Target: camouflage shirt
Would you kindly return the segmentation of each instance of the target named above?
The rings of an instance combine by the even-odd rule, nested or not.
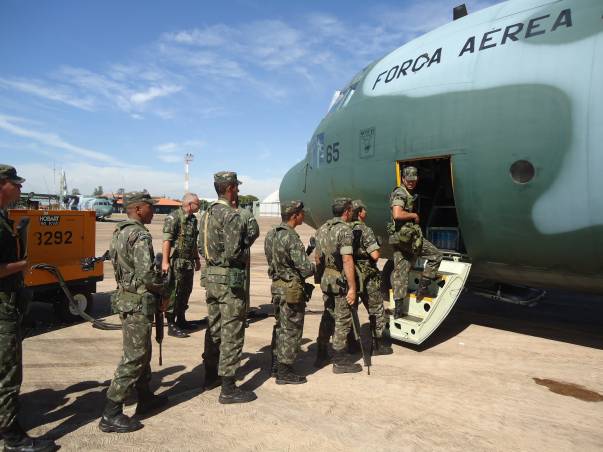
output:
[[[414,206],[414,196],[410,194],[406,188],[402,185],[395,188],[390,195],[390,208],[397,206],[401,207],[404,211],[409,212],[413,212]]]
[[[363,261],[375,262],[370,258],[370,254],[375,251],[380,249],[380,248],[373,230],[362,221],[356,221],[351,223],[354,249],[354,262]]]
[[[290,281],[293,279],[298,279],[302,281],[314,273],[314,265],[309,261],[302,243],[297,232],[286,223],[282,223],[272,228],[266,236],[264,244],[264,249],[268,264],[268,273],[272,280],[277,280]]]
[[[10,220],[6,214],[6,211],[0,210],[0,263],[5,264],[19,261],[18,260],[18,237],[13,228],[14,222]],[[11,292],[21,287],[23,282],[23,276],[22,272],[17,272],[17,273],[0,278],[0,291],[5,292]]]
[[[251,247],[252,245],[259,236],[260,232],[258,223],[251,211],[245,208],[239,208],[238,210],[245,229],[244,242],[247,248]]]
[[[245,227],[238,211],[230,206],[226,199],[221,198],[216,202],[212,203],[208,209],[202,216],[199,225],[199,232],[198,247],[200,252],[209,266],[245,268],[245,249],[244,240],[246,232]]]
[[[336,217],[329,220],[318,229],[316,236],[317,247],[316,251],[320,257],[324,260],[326,267],[343,271],[343,264],[342,255],[353,255],[353,247],[352,230],[349,224],[344,222],[341,218]]]
[[[185,258],[189,259],[197,257],[197,251],[198,221],[194,214],[187,215],[182,208],[178,208],[169,214],[164,220],[163,233],[163,241],[169,241],[174,250],[172,256],[173,258]]]
[[[130,219],[117,225],[114,231],[110,246],[110,254],[114,269],[116,282],[121,289],[127,292],[142,294],[147,292],[160,293],[162,289],[161,285],[156,283],[156,276],[154,264],[154,253],[151,234],[145,226],[139,221]]]

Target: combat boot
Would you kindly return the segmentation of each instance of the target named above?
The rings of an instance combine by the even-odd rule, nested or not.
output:
[[[235,385],[235,377],[222,377],[222,385],[221,392],[219,398],[219,403],[223,404],[244,403],[250,402],[256,399],[257,397],[255,393],[251,391],[242,390]]]
[[[399,299],[395,299],[397,300],[394,300],[394,317],[395,319],[400,318],[404,316],[403,307],[403,300]]]
[[[361,346],[359,340],[357,340],[352,329],[351,329],[348,334],[346,338],[348,353],[353,355],[361,352]]]
[[[152,392],[149,388],[145,388],[138,391],[138,401],[135,413],[139,415],[144,415],[155,411],[169,403],[168,397],[164,395],[157,395]]]
[[[2,436],[4,439],[4,451],[15,452],[51,452],[57,450],[58,447],[53,440],[49,440],[29,437],[19,423],[15,421],[10,427],[2,430]]]
[[[306,377],[297,374],[293,372],[291,365],[279,363],[278,366],[278,370],[276,380],[276,384],[282,385],[287,384],[302,384],[307,382]]]
[[[338,352],[336,351],[333,357],[333,373],[337,374],[348,373],[356,373],[362,371],[362,367],[360,364],[352,362],[351,356],[345,354],[345,352],[341,351]]]
[[[197,324],[193,322],[187,321],[184,310],[178,314],[177,317],[176,326],[181,330],[190,331],[194,331],[198,329]]]
[[[328,343],[317,342],[317,354],[316,359],[314,363],[314,368],[320,368],[324,367],[330,363],[331,363],[331,359],[328,352]]]
[[[99,426],[100,430],[106,433],[112,432],[123,433],[132,432],[143,428],[143,424],[137,420],[129,417],[123,413],[122,403],[117,403],[107,398],[107,402],[100,421]]]
[[[221,385],[222,381],[217,372],[217,366],[211,366],[204,362],[205,373],[204,384],[203,386],[204,390],[211,390],[216,388]]]
[[[167,314],[166,317],[168,325],[168,335],[173,337],[180,338],[185,338],[189,337],[189,335],[181,330],[180,329],[176,324],[175,322],[175,318],[174,314]]]
[[[372,356],[384,355],[388,355],[393,353],[393,349],[392,349],[390,341],[385,337],[377,338],[373,336],[372,343]]]

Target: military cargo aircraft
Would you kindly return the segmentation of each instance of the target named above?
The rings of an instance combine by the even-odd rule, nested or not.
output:
[[[433,297],[418,300],[410,293],[403,318],[389,320],[390,336],[417,344],[423,342],[448,314],[467,281],[487,280],[502,283],[603,293],[603,2],[599,0],[517,0],[501,3],[453,21],[406,44],[367,66],[340,91],[309,141],[306,157],[287,172],[280,187],[281,202],[301,198],[309,209],[305,220],[315,228],[331,217],[330,206],[333,197],[345,196],[364,199],[369,211],[368,224],[386,238],[385,225],[390,220],[389,193],[400,182],[400,169],[411,164],[419,168],[418,209],[425,235],[448,255],[441,268],[445,287],[433,288]],[[391,251],[384,242],[383,257],[391,257]]]
[[[79,200],[76,201],[76,210],[94,210],[96,213],[96,220],[103,221],[110,217],[113,211],[113,205],[112,201],[106,198],[102,197],[79,197]]]

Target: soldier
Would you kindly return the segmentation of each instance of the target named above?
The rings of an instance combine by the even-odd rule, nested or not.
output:
[[[252,211],[246,208],[240,208],[238,205],[238,199],[236,204],[232,206],[237,209],[240,215],[244,228],[245,259],[246,270],[245,291],[246,317],[249,312],[250,306],[250,248],[251,246],[259,236],[260,232],[258,223]]]
[[[253,392],[240,389],[235,384],[235,374],[240,362],[244,342],[245,302],[245,288],[246,230],[239,213],[232,205],[237,202],[240,182],[235,172],[222,171],[214,174],[214,186],[219,197],[217,201],[211,204],[200,223],[199,249],[206,261],[206,267],[204,273],[208,314],[208,327],[206,331],[203,357],[205,370],[205,388],[215,387],[221,379],[221,391],[218,402],[225,404],[249,402],[257,398]]]
[[[390,196],[390,204],[393,222],[389,230],[390,236],[389,240],[394,249],[394,268],[391,275],[391,282],[395,303],[394,317],[399,319],[403,314],[402,309],[403,301],[407,294],[409,273],[415,260],[420,257],[427,261],[418,287],[416,297],[420,298],[427,289],[430,283],[435,280],[438,268],[443,256],[437,248],[423,237],[422,232],[419,226],[420,220],[418,214],[413,212],[414,204],[414,198],[411,193],[415,188],[418,182],[418,169],[412,166],[406,166],[402,172],[402,185],[394,189]]]
[[[124,205],[129,219],[117,225],[110,245],[110,253],[118,289],[112,300],[112,306],[119,314],[122,324],[123,346],[123,356],[117,368],[107,393],[106,405],[98,427],[104,432],[131,432],[144,427],[139,421],[123,414],[123,403],[132,390],[136,389],[138,395],[137,414],[145,414],[167,403],[167,397],[154,395],[149,386],[151,375],[150,363],[152,350],[151,337],[154,314],[158,308],[158,295],[162,294],[164,289],[154,263],[154,253],[151,234],[144,225],[152,222],[154,201],[147,192],[135,192],[125,195]]]
[[[192,193],[188,193],[183,196],[181,208],[175,210],[165,218],[163,229],[163,252],[162,271],[166,273],[171,270],[170,281],[170,303],[166,312],[166,316],[168,323],[168,335],[179,338],[190,337],[182,329],[188,329],[189,325],[185,317],[185,312],[188,308],[188,301],[193,288],[194,272],[200,270],[200,258],[197,247],[198,225],[197,219],[194,214],[199,211],[200,204],[198,196]]]
[[[20,386],[22,382],[22,340],[21,321],[25,311],[25,298],[23,292],[23,272],[27,269],[28,264],[20,247],[22,245],[13,230],[13,222],[9,220],[5,209],[19,199],[24,179],[18,176],[14,167],[0,164],[0,431],[4,440],[4,451],[54,451],[57,447],[53,441],[29,437],[20,424],[18,420]]]
[[[323,367],[329,360],[327,349],[330,335],[333,334],[333,373],[350,373],[362,371],[362,366],[352,362],[351,356],[346,354],[346,337],[352,327],[352,315],[349,305],[353,306],[356,302],[356,282],[353,255],[352,231],[348,223],[351,219],[352,205],[350,198],[336,198],[332,205],[333,218],[320,227],[316,234],[317,247],[315,257],[317,266],[325,269],[321,279],[321,289],[323,293],[324,309],[319,328],[319,334],[317,340],[317,357],[315,367]]]
[[[271,290],[274,309],[275,323],[271,348],[272,358],[272,372],[276,369],[276,384],[297,384],[306,383],[306,378],[293,372],[292,366],[301,344],[304,323],[305,307],[308,298],[304,279],[314,274],[314,266],[309,260],[303,245],[295,228],[303,223],[304,217],[304,204],[300,201],[293,201],[281,205],[281,213],[282,223],[268,232],[263,246],[268,263],[268,273],[272,280]]]
[[[352,231],[354,246],[354,259],[359,285],[358,293],[369,314],[369,318],[372,336],[372,355],[385,355],[393,353],[390,343],[384,335],[385,326],[386,322],[380,286],[381,281],[380,272],[376,264],[380,256],[379,250],[380,246],[372,229],[365,224],[367,213],[366,207],[361,200],[353,200],[352,205]]]

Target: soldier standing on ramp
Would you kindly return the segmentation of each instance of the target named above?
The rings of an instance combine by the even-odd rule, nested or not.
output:
[[[420,220],[418,214],[413,212],[414,206],[414,198],[411,193],[415,189],[418,182],[418,169],[412,166],[407,166],[402,171],[402,185],[394,189],[390,196],[390,205],[393,222],[388,225],[389,243],[394,247],[394,268],[391,274],[391,282],[395,303],[394,317],[399,318],[403,315],[402,308],[404,299],[407,294],[409,273],[415,260],[420,257],[427,261],[417,290],[416,297],[421,298],[431,282],[437,278],[436,274],[443,256],[437,248],[423,237],[422,232],[419,226]]]
[[[207,263],[204,274],[208,312],[208,327],[206,331],[203,358],[205,370],[205,388],[215,387],[221,377],[221,391],[218,402],[225,404],[249,402],[256,399],[255,393],[239,389],[235,384],[235,374],[240,362],[244,342],[245,304],[245,227],[238,211],[231,206],[238,200],[239,183],[236,172],[224,171],[214,174],[214,186],[219,197],[217,201],[211,204],[200,223],[199,248]]]
[[[387,355],[393,353],[391,346],[384,334],[386,322],[380,286],[381,281],[380,272],[376,264],[380,256],[379,251],[380,247],[373,231],[365,222],[367,215],[366,205],[360,200],[353,200],[352,205],[352,231],[354,246],[354,259],[359,285],[358,293],[369,314],[369,318],[372,336],[372,355]]]
[[[171,271],[170,280],[170,302],[166,315],[168,323],[168,335],[179,338],[190,337],[182,329],[188,329],[189,325],[185,317],[185,312],[188,308],[188,301],[193,288],[194,272],[200,270],[200,258],[197,248],[198,224],[197,219],[194,214],[198,212],[200,204],[198,196],[192,193],[186,193],[182,200],[182,206],[169,214],[164,220],[163,233],[163,255],[162,270],[165,274]]]
[[[334,217],[319,228],[316,235],[317,247],[315,256],[317,265],[325,268],[321,280],[321,289],[323,293],[324,309],[319,328],[319,334],[317,340],[317,352],[316,367],[323,367],[329,360],[327,348],[330,337],[333,333],[333,347],[334,351],[333,368],[333,373],[350,373],[362,371],[362,365],[352,362],[351,356],[346,353],[346,337],[352,327],[352,315],[349,306],[356,304],[356,282],[353,255],[352,231],[349,223],[352,212],[352,204],[350,198],[337,198],[333,201],[332,210]]]
[[[117,225],[110,245],[110,253],[118,289],[112,300],[113,309],[118,312],[122,323],[123,347],[123,356],[108,390],[106,405],[98,427],[104,432],[131,432],[144,427],[139,421],[123,414],[123,403],[130,392],[135,388],[138,395],[137,414],[145,414],[167,403],[167,397],[157,396],[150,390],[149,383],[151,378],[152,326],[155,313],[159,307],[158,297],[164,290],[158,270],[154,265],[154,253],[151,234],[144,225],[152,222],[154,201],[147,192],[135,192],[126,195],[124,205],[129,219]]]
[[[274,309],[275,321],[272,344],[272,373],[276,363],[276,384],[297,384],[306,383],[306,378],[293,372],[292,365],[300,348],[303,331],[305,308],[308,299],[304,279],[314,274],[314,266],[309,260],[303,245],[295,228],[303,223],[304,217],[304,204],[300,201],[293,201],[281,205],[281,211],[282,223],[268,232],[263,246],[268,263],[268,273],[272,280],[271,290]]]
[[[21,321],[25,311],[25,301],[22,291],[23,285],[23,271],[27,269],[29,263],[24,259],[18,235],[13,232],[13,222],[9,220],[5,209],[19,199],[24,179],[18,176],[14,167],[0,164],[0,432],[4,442],[4,450],[13,452],[22,451],[39,452],[54,451],[57,447],[53,441],[29,437],[18,421],[19,401],[19,393],[22,380],[22,342]]]

